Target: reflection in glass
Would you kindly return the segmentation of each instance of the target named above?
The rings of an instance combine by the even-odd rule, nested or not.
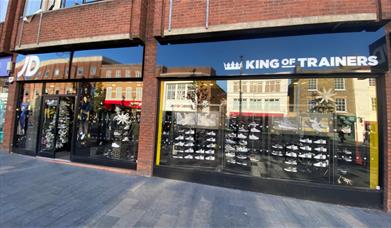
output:
[[[97,83],[83,83],[80,89],[79,94],[80,103],[78,112],[77,137],[77,142],[76,155],[94,158],[119,160],[128,161],[136,161],[138,144],[140,118],[142,101],[136,96],[136,91],[142,88],[142,82],[101,82]]]
[[[23,85],[23,92],[17,106],[17,114],[16,119],[17,125],[16,132],[15,147],[19,149],[29,151],[35,154],[36,144],[36,140],[38,135],[39,123],[40,105],[42,92],[42,88],[43,84],[39,83],[27,83]]]
[[[160,164],[176,166],[189,166],[245,174],[253,176],[283,179],[290,179],[375,189],[378,185],[379,161],[376,100],[376,86],[372,79],[344,78],[327,78],[307,79],[291,79],[233,80],[221,81],[207,80],[193,81],[164,81],[162,85],[164,91],[161,103],[162,124],[159,137],[160,157]]]
[[[5,115],[7,102],[8,96],[8,86],[6,86],[5,81],[7,79],[2,79],[0,82],[2,85],[0,88],[0,143],[4,142],[3,141],[4,135]]]

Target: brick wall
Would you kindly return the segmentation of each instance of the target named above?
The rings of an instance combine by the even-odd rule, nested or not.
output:
[[[210,1],[209,10],[209,26],[240,23],[244,23],[277,19],[284,19],[306,17],[313,16],[357,14],[368,13],[377,14],[377,0],[341,0],[321,1],[301,0],[263,0],[259,1],[247,0],[238,1],[230,0],[221,0],[219,1]],[[187,0],[174,0],[172,14],[172,29],[177,29],[195,27],[204,27],[206,14],[206,1],[202,0],[197,0],[193,1]],[[162,24],[167,31],[169,22],[169,0],[159,0],[156,5],[155,18],[161,18],[155,22],[155,36],[162,35]],[[384,7],[384,15],[391,11],[385,6]],[[384,5],[390,5],[388,0],[382,0]],[[357,17],[349,20],[357,20]],[[164,35],[171,35],[167,33]]]
[[[39,34],[40,14],[34,15],[29,23],[25,22],[23,25],[23,29],[18,38],[21,39],[21,45],[42,43],[54,41],[96,37],[99,36],[110,36],[122,34],[128,34],[129,38],[142,38],[142,17],[146,14],[140,10],[144,7],[141,0],[128,1],[130,0],[113,0],[67,8],[44,12],[42,16],[41,26]],[[72,43],[78,42],[74,40]],[[115,38],[110,38],[114,40]]]
[[[383,137],[385,143],[384,148],[383,162],[384,164],[383,170],[384,176],[384,207],[386,211],[391,212],[391,136],[391,78],[391,23],[390,22],[387,27],[386,25],[387,41],[388,42],[387,47],[389,68],[389,72],[385,76],[385,96],[386,94],[385,103],[386,119],[385,121],[387,124],[385,128],[385,134]]]
[[[141,119],[139,141],[137,164],[137,174],[150,176],[152,174],[154,163],[155,141],[156,129],[156,125],[158,113],[157,105],[158,103],[158,81],[156,77],[158,73],[156,69],[156,65],[157,43],[153,36],[153,26],[154,20],[153,13],[149,14],[148,14],[145,26],[146,28],[146,34],[144,56],[143,83],[143,90]],[[147,11],[153,12],[154,8],[154,1],[150,0],[148,2]]]
[[[391,1],[389,0],[380,0],[381,16],[384,19],[391,19]]]

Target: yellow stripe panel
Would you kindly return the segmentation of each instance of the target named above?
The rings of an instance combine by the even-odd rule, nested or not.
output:
[[[379,175],[379,164],[378,135],[378,127],[377,122],[371,122],[370,143],[370,189],[376,189],[376,188],[379,184],[379,179],[378,181]]]
[[[162,127],[163,109],[163,104],[164,86],[164,82],[161,82],[160,87],[159,111],[158,126],[157,146],[156,159],[156,165],[159,166],[160,162],[161,145],[162,131]]]

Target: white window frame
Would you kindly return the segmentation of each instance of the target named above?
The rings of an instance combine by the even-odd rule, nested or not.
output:
[[[125,99],[128,100],[132,100],[132,87],[126,87]]]
[[[136,87],[136,100],[141,101],[142,99],[142,87]]]
[[[317,91],[318,89],[318,80],[315,78],[311,78],[313,79],[308,79],[308,91]],[[315,88],[311,88],[313,87],[309,88],[311,87],[309,86],[313,84],[310,82],[315,82]]]
[[[116,78],[121,78],[121,70],[116,70]]]
[[[112,98],[112,87],[106,87],[106,100],[111,100]]]
[[[125,70],[125,77],[127,78],[131,78],[131,70]]]
[[[335,78],[335,91],[345,91],[346,89],[346,82],[344,78]],[[343,85],[342,86],[342,88],[338,88],[337,86],[339,85]],[[342,81],[342,84],[340,83],[341,81],[337,81],[339,80],[343,80]]]
[[[369,78],[368,81],[368,85],[371,86],[376,86],[376,79],[374,78]]]
[[[112,76],[111,72],[112,74],[111,70],[106,70],[106,78],[110,78],[112,77],[111,74]]]
[[[116,97],[115,95],[116,99],[121,99],[122,101],[122,86],[121,88],[120,86],[116,88]]]
[[[141,72],[140,71],[136,71],[135,76],[137,78],[141,78],[142,76],[141,77]]]
[[[347,113],[347,101],[346,97],[338,97],[336,98],[335,99],[335,112],[340,113]],[[337,110],[337,100],[340,100],[338,99],[343,99],[344,101],[344,106],[345,106],[343,111],[341,110]]]
[[[176,92],[176,84],[170,83],[168,83],[166,87],[167,88],[166,97],[167,100],[175,100]]]

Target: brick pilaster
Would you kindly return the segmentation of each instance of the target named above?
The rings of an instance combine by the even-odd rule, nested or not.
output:
[[[156,62],[157,42],[153,36],[153,23],[154,1],[145,1],[147,4],[146,31],[144,58],[143,81],[143,89],[142,106],[139,142],[137,172],[139,174],[148,176],[152,175],[154,160],[156,125],[158,113],[157,105],[158,101],[158,81],[156,77]]]
[[[16,115],[17,92],[17,83],[15,82],[11,84],[10,83],[8,90],[8,96],[7,100],[5,118],[5,122],[3,131],[4,133],[3,138],[3,142],[4,143],[0,144],[0,149],[9,152],[11,151],[13,137],[14,129],[14,123]],[[15,53],[13,57],[13,61],[14,63],[16,58],[16,54]],[[13,74],[10,76],[14,76],[14,72]]]
[[[386,127],[384,139],[384,158],[383,156],[384,166],[383,170],[384,176],[384,208],[386,212],[391,212],[391,22],[386,27],[386,36],[387,48],[388,58],[389,70],[387,74],[386,72],[385,79],[385,94],[386,98],[384,99],[386,103],[385,102],[386,120]]]

